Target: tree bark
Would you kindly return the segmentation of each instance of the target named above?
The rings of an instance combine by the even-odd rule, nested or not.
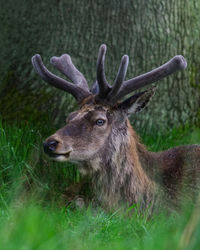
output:
[[[0,10],[0,43],[1,49],[0,54],[1,58],[0,67],[0,113],[5,121],[22,120],[29,120],[32,115],[34,122],[38,122],[39,116],[60,126],[64,121],[64,116],[75,108],[75,102],[72,97],[44,83],[36,74],[32,68],[30,60],[34,54],[40,53],[49,69],[58,74],[49,63],[49,58],[54,55],[60,56],[63,52],[70,54],[75,65],[83,74],[91,85],[95,80],[97,55],[100,44],[105,43],[108,47],[105,67],[107,78],[112,85],[115,78],[121,58],[125,53],[131,57],[127,75],[127,79],[150,70],[162,64],[178,53],[184,55],[188,62],[188,68],[184,72],[180,72],[157,83],[159,87],[153,101],[145,111],[132,119],[135,128],[144,129],[158,128],[163,129],[191,122],[198,122],[199,117],[200,93],[200,45],[199,41],[200,33],[200,22],[198,15],[200,8],[200,1],[174,0],[167,1],[163,0],[127,0],[123,1],[117,0],[99,0],[95,1],[89,0],[53,0],[37,1],[13,0],[1,1],[3,6]]]

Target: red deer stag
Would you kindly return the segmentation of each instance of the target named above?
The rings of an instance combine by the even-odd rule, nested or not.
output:
[[[123,204],[130,205],[136,203],[141,204],[141,207],[145,207],[152,203],[152,207],[158,204],[172,208],[180,198],[180,193],[184,188],[184,193],[191,197],[198,186],[197,180],[200,175],[200,145],[182,146],[174,148],[161,152],[149,152],[139,140],[128,119],[131,114],[141,111],[147,104],[155,93],[155,87],[146,90],[135,94],[122,101],[119,101],[128,94],[140,88],[157,81],[187,66],[186,62],[183,56],[176,56],[163,65],[149,72],[136,77],[129,80],[125,80],[129,59],[126,54],[122,57],[118,72],[115,80],[112,86],[106,80],[104,69],[104,65],[106,50],[106,45],[101,45],[99,51],[97,63],[97,80],[90,90],[84,76],[76,68],[73,64],[69,55],[64,54],[60,57],[52,57],[51,62],[55,67],[71,80],[74,84],[55,75],[46,69],[39,54],[36,54],[32,59],[33,66],[38,74],[48,83],[73,95],[80,105],[80,109],[70,114],[67,119],[67,125],[60,129],[51,136],[46,139],[44,143],[44,151],[52,158],[58,161],[72,161],[78,163],[79,168],[81,173],[90,176],[92,188],[96,201],[107,209],[119,207]]]

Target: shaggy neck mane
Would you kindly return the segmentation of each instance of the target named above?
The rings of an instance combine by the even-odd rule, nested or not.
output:
[[[140,158],[144,161],[151,162],[151,158],[146,149],[139,141],[139,140],[131,126],[128,119],[123,127],[112,130],[111,134],[102,150],[87,164],[87,168],[91,169],[91,174],[95,197],[106,208],[110,208],[117,207],[123,204],[131,205],[137,203],[141,204],[142,206],[152,200],[152,192],[153,184],[147,175],[151,175],[150,170],[142,167]],[[148,156],[149,155],[149,159],[144,159],[143,155]]]

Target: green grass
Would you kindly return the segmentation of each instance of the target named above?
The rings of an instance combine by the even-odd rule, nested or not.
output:
[[[136,209],[132,216],[127,216],[128,211],[123,213],[119,210],[114,213],[106,213],[100,209],[95,209],[90,208],[81,210],[73,210],[62,205],[62,194],[68,184],[75,181],[78,181],[80,177],[72,164],[64,164],[51,162],[43,156],[41,144],[42,137],[38,128],[27,125],[22,128],[15,126],[8,126],[0,124],[0,249],[96,249],[190,249],[199,249],[200,241],[200,215],[198,208],[191,204],[187,204],[179,214],[166,215],[165,213],[155,215],[150,219],[144,214],[139,214]],[[200,143],[200,128],[188,127],[184,128],[174,129],[165,134],[153,133],[150,135],[142,135],[142,140],[150,150],[157,151],[184,144]]]

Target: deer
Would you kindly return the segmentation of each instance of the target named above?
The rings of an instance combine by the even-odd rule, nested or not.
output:
[[[70,113],[66,120],[66,125],[45,140],[43,144],[44,152],[52,159],[61,162],[71,161],[76,163],[81,174],[89,177],[90,185],[95,201],[106,209],[110,210],[137,204],[142,208],[151,207],[151,211],[158,207],[166,207],[170,209],[175,209],[184,196],[192,200],[199,189],[200,171],[200,145],[183,145],[160,152],[150,152],[141,142],[129,120],[131,115],[141,111],[145,108],[155,94],[156,86],[152,86],[146,90],[135,93],[136,90],[156,82],[177,71],[185,69],[188,65],[183,55],[177,55],[159,67],[129,80],[125,80],[129,61],[129,56],[123,55],[114,83],[110,85],[106,79],[104,66],[107,47],[104,43],[99,49],[96,70],[96,80],[90,88],[82,73],[76,68],[68,54],[64,54],[59,57],[54,56],[49,60],[53,66],[67,77],[67,80],[59,77],[49,71],[43,63],[41,56],[37,54],[32,57],[32,63],[35,70],[40,77],[49,84],[70,94],[75,98],[79,106],[79,110]]]

